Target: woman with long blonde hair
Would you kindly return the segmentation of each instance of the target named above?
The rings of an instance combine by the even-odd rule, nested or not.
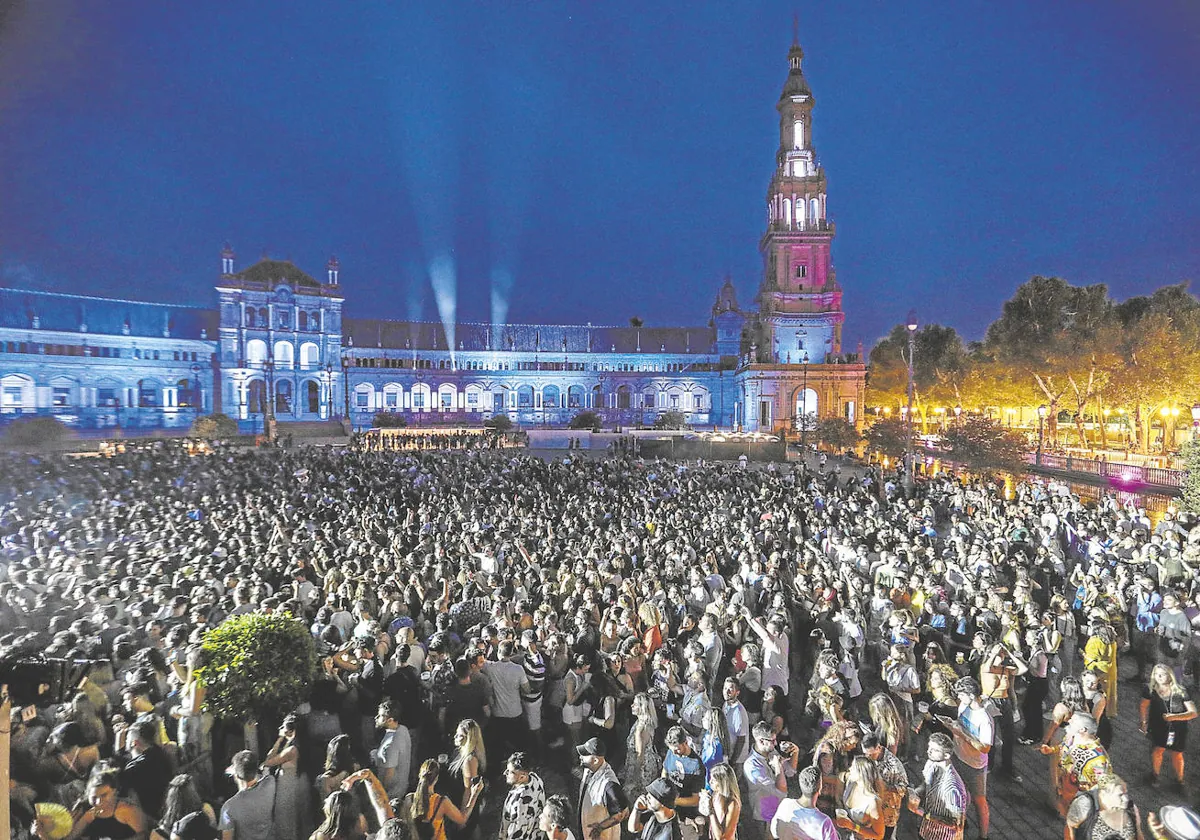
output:
[[[662,763],[655,746],[654,737],[658,722],[658,714],[653,702],[647,693],[643,692],[635,696],[632,706],[634,721],[627,739],[625,763],[621,779],[627,797],[632,800],[644,793],[646,786],[660,776]]]
[[[481,728],[474,719],[465,719],[459,723],[454,736],[455,754],[449,765],[445,788],[459,803],[459,809],[464,813],[468,813],[472,804],[478,799],[479,793],[474,792],[476,783],[481,782],[486,770],[486,753]],[[478,813],[468,814],[468,820],[460,833],[462,837],[472,837],[477,827]]]
[[[712,768],[709,781],[709,814],[708,827],[710,840],[735,840],[742,806],[737,774],[728,763],[722,762]]]
[[[1180,686],[1172,669],[1167,665],[1160,663],[1153,667],[1140,704],[1141,732],[1149,737],[1151,744],[1151,782],[1157,783],[1165,754],[1170,754],[1172,768],[1182,790],[1185,771],[1184,753],[1187,741],[1188,722],[1197,717],[1197,707],[1184,688]]]
[[[908,739],[908,729],[904,726],[894,702],[888,694],[880,692],[873,696],[868,703],[868,712],[871,722],[884,741],[886,748],[895,755],[903,759],[907,755]]]
[[[882,840],[886,828],[882,805],[883,785],[877,763],[863,756],[857,756],[853,760],[847,773],[841,808],[836,809],[836,825],[849,831],[860,840]]]

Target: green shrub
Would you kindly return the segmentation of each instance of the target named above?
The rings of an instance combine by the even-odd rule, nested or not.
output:
[[[665,430],[680,430],[686,427],[686,417],[682,412],[676,411],[667,411],[659,414],[656,418],[654,424],[654,428]]]
[[[500,413],[492,415],[489,419],[484,421],[484,427],[499,433],[505,433],[511,431],[513,427],[513,423],[507,414]]]
[[[402,414],[395,412],[381,412],[375,414],[372,423],[373,428],[389,428],[402,429],[408,427],[408,421]]]
[[[191,427],[190,436],[194,438],[209,440],[226,439],[236,437],[238,433],[238,426],[236,421],[223,413],[215,413],[196,418]]]
[[[4,444],[9,447],[22,449],[51,447],[68,438],[72,431],[54,416],[40,416],[15,420],[5,428],[3,435]]]
[[[573,430],[590,430],[597,431],[600,429],[602,422],[600,415],[594,411],[581,411],[572,418],[569,424],[569,428]]]
[[[1185,473],[1181,488],[1181,505],[1183,509],[1195,513],[1200,513],[1200,442],[1194,439],[1186,442],[1181,451],[1185,464]]]
[[[207,660],[197,674],[206,688],[205,708],[223,720],[244,722],[256,721],[266,716],[278,717],[297,707],[306,699],[317,668],[317,658],[313,639],[305,625],[288,615],[251,613],[228,619],[205,635],[202,645]]]

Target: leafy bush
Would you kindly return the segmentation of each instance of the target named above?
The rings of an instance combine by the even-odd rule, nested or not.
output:
[[[569,423],[569,428],[573,430],[597,430],[601,427],[602,421],[600,415],[593,411],[582,411],[575,415]]]
[[[51,447],[72,435],[70,429],[55,417],[42,416],[19,419],[8,425],[3,434],[4,444],[9,447],[21,449]]]
[[[978,470],[999,469],[1014,471],[1024,466],[1025,442],[1020,436],[1006,429],[996,422],[983,415],[964,415],[947,429],[941,437],[947,459]]]
[[[1181,450],[1185,463],[1185,475],[1181,487],[1181,506],[1184,510],[1200,514],[1200,442],[1194,439],[1186,442]]]
[[[375,414],[372,424],[374,428],[392,428],[401,429],[408,427],[408,421],[402,414],[395,412],[381,412]]]
[[[238,426],[236,421],[223,413],[216,413],[196,418],[191,427],[190,437],[210,440],[231,438],[238,436]]]
[[[894,458],[904,454],[908,439],[908,430],[904,421],[898,418],[884,418],[877,421],[867,429],[865,436],[869,450]]]
[[[826,418],[818,421],[815,430],[815,440],[835,451],[843,451],[854,448],[862,438],[853,425],[843,418]]]
[[[207,633],[202,644],[207,660],[197,675],[207,689],[205,704],[207,709],[224,720],[247,722],[269,715],[278,716],[292,710],[306,699],[317,668],[317,658],[313,638],[302,623],[287,615],[251,613],[230,618]]]
[[[488,419],[484,421],[484,427],[493,431],[500,433],[505,433],[511,431],[513,427],[513,423],[507,414],[499,413],[493,415]]]
[[[667,411],[661,413],[656,417],[654,425],[655,429],[674,430],[679,430],[684,428],[686,424],[686,417],[682,412],[676,411]]]

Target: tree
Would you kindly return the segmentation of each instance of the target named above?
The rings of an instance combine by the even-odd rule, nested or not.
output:
[[[1047,404],[1048,431],[1052,440],[1056,437],[1059,404],[1065,396],[1073,395],[1076,406],[1087,403],[1096,396],[1099,385],[1100,351],[1107,348],[1114,322],[1114,310],[1104,284],[1076,287],[1057,277],[1034,276],[1016,290],[1012,298],[1003,304],[1002,315],[987,328],[985,348],[1000,364],[1008,366],[1033,383],[1037,401]],[[1083,429],[1080,409],[1077,425],[1081,436]]]
[[[676,411],[666,411],[659,414],[655,419],[654,428],[666,430],[679,430],[685,428],[686,424],[686,417],[682,412]]]
[[[1181,508],[1196,514],[1200,514],[1200,441],[1193,439],[1186,442],[1182,448],[1182,452],[1185,463],[1185,473],[1181,488]]]
[[[595,411],[581,411],[572,418],[568,425],[571,430],[587,430],[598,431],[602,423],[601,417]]]
[[[946,459],[977,470],[999,469],[1013,471],[1020,469],[1024,464],[1025,442],[1020,436],[1007,430],[994,420],[980,415],[964,415],[951,424],[941,437]]]
[[[402,429],[408,426],[407,418],[402,414],[398,412],[379,412],[374,415],[372,423],[373,428],[389,428]]]
[[[952,405],[962,403],[961,388],[971,368],[971,358],[963,341],[954,328],[936,324],[927,324],[916,332],[914,339],[914,411],[927,419],[929,404]],[[907,405],[907,374],[908,332],[906,324],[898,324],[873,347],[869,356],[868,405],[876,407]]]
[[[484,427],[499,434],[503,434],[511,431],[513,427],[513,423],[507,414],[502,413],[492,414],[492,416],[483,422]]]
[[[317,657],[312,636],[301,622],[286,614],[249,613],[228,619],[205,634],[202,646],[207,658],[197,675],[206,689],[205,708],[224,720],[246,723],[257,721],[267,716],[279,716],[298,706],[306,699],[317,668]]]
[[[861,439],[860,435],[853,425],[845,419],[839,418],[825,418],[817,422],[814,434],[816,441],[835,451],[846,451],[856,446]]]
[[[51,448],[70,437],[72,433],[70,429],[55,417],[43,416],[15,420],[7,426],[2,436],[6,447],[18,449]]]
[[[190,430],[190,437],[208,440],[226,439],[238,436],[238,425],[236,421],[223,413],[216,413],[195,418]]]
[[[629,323],[631,327],[636,328],[641,328],[644,324],[644,320],[640,317],[634,316],[629,319]]]
[[[868,428],[864,436],[868,447],[872,451],[893,458],[897,458],[905,454],[908,442],[908,426],[902,419],[889,417],[877,421]]]

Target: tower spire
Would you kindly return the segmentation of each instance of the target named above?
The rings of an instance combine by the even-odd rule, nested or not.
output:
[[[798,12],[794,12],[793,19],[793,38],[792,47],[799,47],[798,30]]]

